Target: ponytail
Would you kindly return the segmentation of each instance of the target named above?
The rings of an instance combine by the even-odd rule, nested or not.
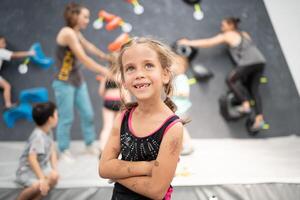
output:
[[[170,97],[166,97],[166,100],[165,98],[164,102],[172,111],[173,112],[175,113],[177,109],[177,107],[173,101],[172,101]]]

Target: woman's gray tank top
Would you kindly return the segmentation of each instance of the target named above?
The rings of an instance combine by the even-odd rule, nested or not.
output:
[[[241,40],[240,44],[236,47],[230,47],[229,50],[231,57],[232,55],[233,60],[238,67],[249,66],[249,65],[258,64],[264,64],[266,63],[266,59],[265,58],[261,52],[252,41],[241,34]]]

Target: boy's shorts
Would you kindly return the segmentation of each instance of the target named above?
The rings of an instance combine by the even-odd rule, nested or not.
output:
[[[26,170],[28,171],[21,172],[16,174],[16,178],[15,182],[25,187],[29,187],[33,185],[34,183],[38,182],[38,178],[32,170]],[[48,166],[42,167],[42,170],[45,175],[49,175],[52,169],[50,165],[46,165]]]

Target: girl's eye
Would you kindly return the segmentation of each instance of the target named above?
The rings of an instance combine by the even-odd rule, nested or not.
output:
[[[150,69],[154,67],[154,65],[150,63],[148,63],[145,65],[146,69]]]
[[[128,72],[130,72],[134,70],[134,67],[132,66],[128,66],[125,71]]]

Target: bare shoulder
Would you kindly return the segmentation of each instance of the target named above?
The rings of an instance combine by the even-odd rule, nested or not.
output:
[[[164,155],[172,156],[170,158],[174,156],[178,156],[180,151],[182,147],[183,133],[183,127],[182,123],[178,122],[174,124],[167,130],[167,131],[164,136],[163,139],[162,143],[164,147],[163,148],[163,152],[167,153],[165,154]]]
[[[227,44],[231,46],[235,46],[237,40],[240,40],[240,36],[241,37],[239,32],[235,31],[229,31],[224,33],[223,32],[225,40]]]
[[[69,39],[76,38],[76,34],[74,30],[72,28],[68,27],[63,27],[59,32],[57,36],[56,41],[60,44],[61,44],[65,45]]]
[[[225,39],[229,40],[237,35],[237,32],[233,31],[228,31],[223,33],[222,33]]]
[[[183,133],[183,122],[182,124],[181,120],[177,120],[175,121],[170,125],[172,126],[169,126],[166,133],[165,134],[164,138],[166,138],[166,140],[170,140],[171,139],[173,140],[175,138],[180,139],[182,137]]]
[[[60,31],[59,30],[58,37],[64,37],[72,35],[70,36],[75,35],[76,35],[75,31],[71,28],[69,27],[63,27]]]
[[[180,136],[182,134],[183,130],[183,123],[179,120],[175,121],[175,123],[169,128],[168,132],[169,132],[176,135]]]
[[[60,32],[63,34],[75,34],[75,32],[72,28],[68,27],[63,27]]]

